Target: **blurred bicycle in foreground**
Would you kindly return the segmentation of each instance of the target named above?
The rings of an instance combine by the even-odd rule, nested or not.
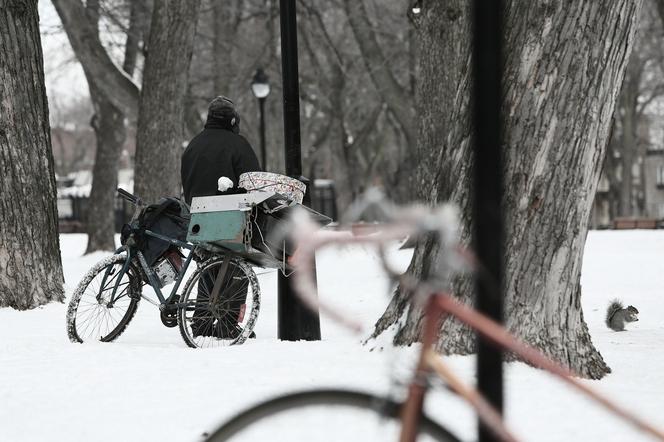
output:
[[[459,303],[449,292],[451,278],[463,272],[477,272],[478,266],[471,252],[459,244],[459,225],[456,208],[447,205],[432,209],[424,206],[398,207],[387,202],[379,193],[372,191],[351,209],[350,218],[355,219],[370,209],[386,220],[378,233],[365,236],[323,231],[302,212],[293,215],[291,230],[298,247],[290,263],[295,267],[296,287],[303,301],[312,308],[318,308],[336,321],[356,331],[360,330],[359,324],[350,323],[343,313],[318,301],[312,265],[316,251],[329,245],[364,244],[375,246],[383,269],[393,283],[397,283],[412,294],[411,302],[422,309],[424,316],[418,362],[408,386],[406,398],[382,397],[362,392],[332,389],[320,389],[287,394],[256,405],[231,418],[208,437],[207,442],[232,440],[311,441],[343,440],[412,442],[416,440],[459,441],[457,437],[423,413],[424,398],[435,377],[441,379],[446,387],[467,402],[499,440],[512,441],[520,440],[505,424],[496,409],[473,387],[464,383],[434,349],[441,323],[452,316],[471,327],[502,349],[512,353],[525,362],[547,371],[592,399],[612,413],[658,440],[664,441],[664,432],[577,380],[570,371],[549,359],[538,350],[519,341],[500,325],[466,305]],[[386,245],[410,237],[417,237],[434,234],[440,245],[440,258],[430,280],[419,280],[392,268],[386,256]]]

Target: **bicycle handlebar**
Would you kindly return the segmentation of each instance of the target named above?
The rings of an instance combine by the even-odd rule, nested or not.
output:
[[[137,206],[142,204],[142,200],[137,196],[132,194],[121,188],[117,188],[117,192],[120,197],[128,201]]]
[[[316,223],[311,220],[305,211],[295,211],[291,219],[291,235],[297,246],[296,251],[289,261],[297,270],[294,274],[294,285],[298,296],[311,309],[319,309],[334,320],[356,331],[361,331],[359,324],[352,323],[341,313],[319,301],[313,270],[313,263],[316,250],[329,245],[360,244],[376,245],[383,269],[393,281],[398,281],[413,293],[431,294],[436,292],[432,286],[407,275],[392,266],[386,256],[385,245],[391,241],[400,240],[410,235],[419,236],[429,233],[435,234],[445,253],[439,261],[441,268],[431,274],[444,276],[435,281],[436,286],[442,280],[447,280],[456,272],[462,270],[464,264],[470,262],[460,247],[458,241],[459,222],[456,208],[451,205],[444,205],[434,209],[420,205],[401,208],[391,204],[377,191],[366,192],[365,197],[351,207],[348,219],[354,220],[370,209],[379,212],[386,222],[380,232],[365,236],[354,236],[349,232],[339,232],[321,231]]]

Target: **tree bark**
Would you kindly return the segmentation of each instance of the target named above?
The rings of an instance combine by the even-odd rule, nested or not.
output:
[[[130,14],[129,23],[125,45],[124,58],[122,69],[130,78],[133,77],[139,52],[141,45],[144,41],[144,36],[147,35],[146,30],[149,26],[149,15],[150,7],[148,3],[140,1],[132,1],[130,5]]]
[[[637,130],[639,117],[638,112],[638,106],[639,88],[644,70],[645,60],[641,59],[637,53],[632,53],[626,71],[619,96],[616,114],[620,121],[620,133],[619,148],[622,173],[620,178],[619,199],[620,216],[627,217],[635,216],[636,203],[633,190],[633,175],[632,170],[638,149]]]
[[[52,301],[64,301],[62,264],[60,256],[54,166],[50,135],[48,108],[44,82],[43,61],[38,22],[37,0],[1,0],[0,5],[0,123],[0,216],[0,307],[11,307],[22,310],[36,307]]]
[[[584,377],[600,378],[610,370],[592,344],[581,308],[580,272],[589,216],[604,156],[612,116],[635,32],[640,2],[614,0],[606,2],[548,3],[514,0],[505,2],[504,71],[504,104],[505,196],[503,204],[507,216],[505,258],[506,280],[505,319],[510,331]],[[419,20],[421,75],[417,91],[420,122],[418,145],[423,170],[419,180],[421,197],[433,203],[451,200],[460,206],[462,214],[462,240],[469,243],[471,182],[470,69],[470,25],[469,2],[424,0]],[[406,292],[398,290],[377,326],[376,334],[393,324],[404,314],[408,315],[406,324],[395,337],[396,344],[407,344],[418,341],[422,313],[409,305]],[[443,352],[466,354],[476,350],[473,333],[454,319],[443,322],[438,348]],[[439,252],[436,244],[427,239],[418,242],[409,271],[425,279],[435,269]],[[454,293],[465,303],[473,303],[472,288],[468,279],[454,283]]]
[[[155,0],[143,79],[143,85],[140,99],[137,138],[135,176],[135,193],[147,201],[156,201],[160,196],[171,195],[180,196],[181,190],[179,167],[182,150],[184,118],[184,101],[187,87],[188,71],[192,55],[194,38],[200,1]]]
[[[101,250],[115,250],[114,236],[115,230],[115,210],[116,190],[118,183],[118,177],[119,161],[126,136],[126,131],[124,125],[124,116],[105,96],[96,85],[95,80],[89,78],[91,98],[94,104],[95,112],[91,124],[95,132],[97,143],[96,155],[93,170],[93,180],[90,194],[86,225],[86,231],[88,235],[86,254]]]
[[[91,118],[91,124],[96,136],[96,152],[93,170],[93,177],[85,226],[88,239],[86,254],[101,250],[110,251],[115,250],[115,191],[117,187],[118,164],[126,136],[126,130],[124,124],[124,115],[111,101],[93,74],[89,59],[82,57],[82,65],[89,87],[91,100],[96,114]],[[69,24],[77,26],[89,26],[95,33],[88,37],[94,39],[101,45],[98,32],[99,12],[99,0],[88,0],[85,9],[86,23]],[[130,58],[129,63],[124,63],[133,69],[136,55],[133,49],[127,47],[125,51],[125,61]],[[136,31],[136,14],[132,13],[128,34]],[[138,46],[138,41],[131,42],[128,35],[127,45]],[[132,5],[132,11],[136,8]]]
[[[214,73],[213,71],[213,96],[224,95],[228,96],[232,95],[229,89],[231,76],[229,71],[231,63],[228,62],[232,52],[232,48],[229,44],[236,40],[232,37],[231,32],[234,12],[231,5],[213,0],[212,4],[214,20],[213,53],[212,51]]]
[[[633,179],[632,169],[634,161],[634,155],[636,148],[636,124],[634,110],[630,103],[630,91],[624,90],[620,97],[623,113],[621,116],[622,123],[621,140],[621,163],[620,200],[620,215],[624,217],[629,217],[634,216]]]
[[[608,145],[603,168],[603,172],[606,176],[609,186],[608,192],[609,212],[609,219],[612,220],[619,216],[619,210],[620,190],[621,180],[617,173],[617,164],[619,160],[615,157],[615,153],[621,151],[620,147],[619,132],[622,130],[618,128],[619,110],[615,110],[612,124],[612,128],[610,132]]]

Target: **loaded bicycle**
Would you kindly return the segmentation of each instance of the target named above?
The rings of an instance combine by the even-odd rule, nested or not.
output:
[[[185,343],[191,347],[216,347],[239,344],[254,336],[253,329],[260,311],[260,288],[253,266],[277,268],[287,272],[285,243],[269,243],[266,233],[302,199],[289,191],[291,178],[258,172],[249,174],[244,185],[250,191],[243,194],[194,198],[191,208],[176,198],[164,198],[157,204],[147,205],[138,197],[118,188],[119,196],[135,205],[136,209],[131,221],[122,228],[121,245],[113,254],[93,266],[86,274],[73,292],[67,311],[67,333],[70,341],[80,343],[92,340],[111,342],[123,333],[134,316],[142,299],[158,307],[162,323],[167,327],[178,327]],[[260,186],[250,184],[262,176]],[[154,293],[144,293],[144,287],[150,287]],[[265,175],[270,175],[271,182],[266,184]],[[195,267],[193,272],[189,271],[193,260]]]

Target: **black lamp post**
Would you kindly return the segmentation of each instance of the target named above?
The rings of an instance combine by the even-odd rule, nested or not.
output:
[[[252,92],[257,99],[258,99],[260,112],[260,135],[261,157],[261,165],[264,171],[266,169],[266,150],[265,129],[264,106],[265,100],[270,92],[269,78],[265,73],[262,68],[258,68],[252,80],[251,86]]]
[[[490,1],[474,0],[473,5],[473,115],[475,136],[474,149],[474,202],[473,206],[474,232],[474,247],[480,262],[484,263],[488,278],[478,279],[476,309],[499,323],[503,321],[504,241],[504,223],[501,208],[504,180],[502,173],[503,157],[501,150],[501,85],[502,79],[501,38],[502,32],[501,13],[503,9],[501,0]],[[477,371],[478,389],[500,413],[503,408],[503,353],[488,340],[479,336],[477,346]],[[499,440],[483,422],[479,422],[479,442],[493,442]],[[488,280],[493,282],[489,287]]]
[[[280,0],[280,17],[282,60],[283,95],[284,105],[284,130],[286,175],[299,179],[307,184],[307,191],[304,196],[304,205],[309,204],[310,187],[306,178],[302,177],[299,101],[299,78],[297,38],[296,0]],[[278,281],[278,339],[291,341],[300,340],[320,340],[321,336],[319,316],[318,312],[309,310],[296,295],[289,278],[279,272]]]

